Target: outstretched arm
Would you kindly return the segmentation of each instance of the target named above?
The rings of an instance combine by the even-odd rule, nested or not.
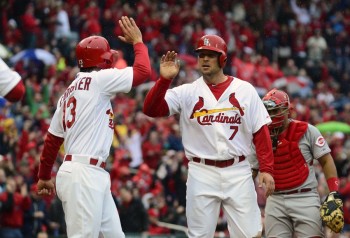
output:
[[[127,16],[121,16],[123,17],[119,20],[119,24],[123,33],[123,36],[118,36],[119,39],[125,43],[132,44],[134,49],[135,58],[133,66],[133,81],[132,85],[133,87],[137,86],[141,84],[151,76],[151,69],[147,46],[143,44],[142,34],[139,28],[133,18],[125,17]]]
[[[169,115],[169,109],[165,97],[166,92],[170,85],[172,79],[175,78],[179,71],[179,64],[177,58],[177,54],[173,51],[169,51],[164,55],[162,56],[160,64],[160,78],[147,94],[144,102],[143,111],[145,114],[151,117],[160,117]]]

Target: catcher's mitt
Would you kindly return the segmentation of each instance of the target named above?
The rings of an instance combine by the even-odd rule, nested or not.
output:
[[[340,233],[342,230],[344,226],[343,201],[340,198],[339,194],[336,192],[331,192],[326,198],[324,202],[321,205],[320,209],[320,213],[321,219],[324,225],[328,226],[332,231],[336,233]]]

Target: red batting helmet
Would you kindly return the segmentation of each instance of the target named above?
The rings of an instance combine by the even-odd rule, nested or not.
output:
[[[221,68],[224,67],[225,64],[227,59],[227,46],[224,40],[220,37],[216,35],[204,35],[198,40],[196,50],[195,49],[196,52],[200,50],[209,50],[214,51],[220,53],[219,60],[219,65]]]
[[[285,119],[286,119],[286,115],[288,115],[290,107],[290,103],[289,96],[284,91],[278,90],[274,88],[265,95],[262,100],[266,108],[270,115],[272,122],[269,126],[270,132],[272,131],[280,133],[281,132],[280,127],[281,129],[284,125]]]
[[[76,47],[76,55],[78,62],[79,68],[84,68],[97,67],[101,69],[111,68],[113,60],[112,55],[108,41],[104,37],[98,36],[90,36],[80,41]]]

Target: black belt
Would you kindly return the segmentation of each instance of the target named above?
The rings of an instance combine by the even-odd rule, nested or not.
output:
[[[234,158],[226,160],[220,160],[202,159],[197,157],[193,157],[192,160],[193,161],[197,163],[201,163],[202,160],[205,165],[207,165],[222,168],[228,167],[234,164],[237,159],[239,163],[245,160],[245,156],[242,155],[237,158]]]

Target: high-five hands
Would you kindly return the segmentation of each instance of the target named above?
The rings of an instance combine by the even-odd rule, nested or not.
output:
[[[161,57],[160,66],[160,76],[163,78],[171,80],[174,78],[175,78],[179,71],[180,67],[179,61],[177,58],[177,53],[174,51],[168,51],[166,54]]]

